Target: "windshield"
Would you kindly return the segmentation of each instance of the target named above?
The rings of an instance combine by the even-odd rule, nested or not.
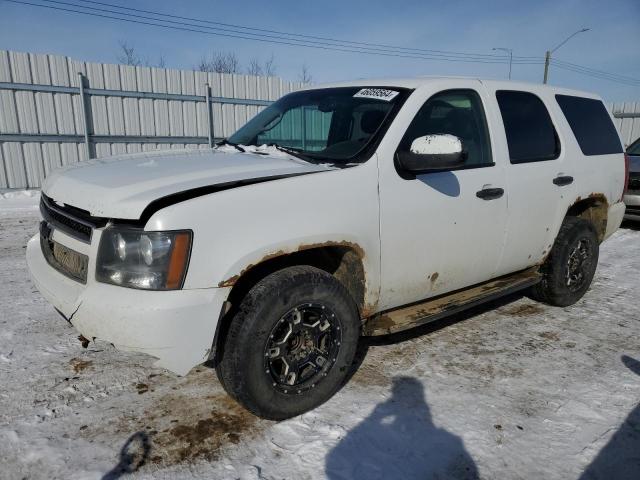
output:
[[[639,137],[632,145],[631,144],[627,150],[627,154],[636,156],[634,155],[640,156],[640,139]]]
[[[405,90],[397,88],[361,87],[344,87],[312,90],[290,93],[266,108],[228,139],[230,143],[242,145],[253,145],[274,144],[282,148],[290,150],[304,157],[315,159],[324,159],[335,162],[344,162],[351,161],[370,144],[382,134],[382,127],[389,124],[390,120],[406,97]]]

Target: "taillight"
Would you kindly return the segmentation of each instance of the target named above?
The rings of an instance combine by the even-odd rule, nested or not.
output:
[[[625,162],[625,177],[624,182],[623,197],[626,192],[627,192],[628,188],[629,180],[630,160],[629,156],[625,152],[624,156]]]

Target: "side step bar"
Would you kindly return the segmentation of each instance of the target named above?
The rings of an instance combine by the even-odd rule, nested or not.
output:
[[[517,273],[501,277],[470,287],[428,299],[422,302],[401,308],[380,313],[369,319],[363,327],[363,335],[370,336],[384,335],[398,332],[431,322],[489,301],[532,286],[539,282],[541,277],[537,266]]]

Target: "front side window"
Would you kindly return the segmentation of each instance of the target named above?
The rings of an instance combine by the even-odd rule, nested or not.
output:
[[[343,162],[359,161],[359,154],[378,141],[410,92],[401,88],[369,87],[343,87],[301,91],[287,95],[265,109],[229,138],[229,142],[242,145],[276,145],[298,153],[302,158]]]
[[[493,164],[488,132],[485,115],[479,95],[474,90],[451,90],[438,93],[429,99],[421,108],[408,128],[398,148],[398,152],[409,152],[413,141],[421,136],[444,134],[453,135],[461,139],[465,163],[463,168],[485,166]]]
[[[531,93],[519,91],[509,91],[504,90],[496,92],[496,96],[503,121],[509,150],[510,162],[514,164],[557,159],[560,152],[560,143],[556,131],[546,107],[540,98]]]
[[[572,131],[584,155],[600,155],[622,153],[622,146],[614,125],[603,103],[599,100],[581,97],[565,95],[556,95],[556,99],[569,124]]]

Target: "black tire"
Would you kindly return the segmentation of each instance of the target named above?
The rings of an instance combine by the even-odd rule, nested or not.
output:
[[[597,234],[592,223],[584,219],[576,217],[566,217],[562,225],[549,255],[541,268],[542,280],[530,290],[531,298],[550,305],[564,307],[576,303],[586,292],[590,286],[596,270],[599,254],[599,244]]]
[[[237,401],[257,416],[273,420],[281,420],[299,415],[320,405],[333,396],[344,383],[353,362],[360,335],[360,322],[358,312],[353,300],[347,291],[333,276],[322,270],[308,266],[294,266],[273,273],[256,284],[243,299],[229,326],[216,371],[225,390]],[[302,364],[299,374],[295,372],[298,364]]]

